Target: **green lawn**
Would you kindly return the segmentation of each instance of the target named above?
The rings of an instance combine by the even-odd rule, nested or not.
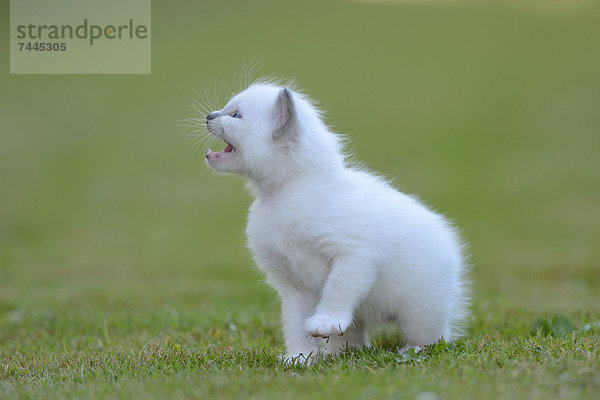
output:
[[[0,95],[0,398],[321,398],[599,398],[600,388],[600,7],[592,2],[577,2],[581,6],[541,8],[452,2],[419,6],[411,2],[327,2],[225,1],[207,4],[153,1],[151,76],[8,75],[9,57],[1,58]],[[262,60],[261,74],[293,79],[321,104],[335,130],[348,134],[356,157],[456,221],[470,245],[473,285],[473,312],[467,337],[457,343],[434,346],[419,354],[396,354],[401,340],[392,334],[378,335],[375,348],[306,367],[289,368],[277,360],[283,349],[277,298],[254,268],[243,238],[244,215],[251,200],[238,177],[215,176],[203,164],[203,150],[191,151],[176,121],[195,114],[184,102],[205,89],[221,105],[227,98],[218,81],[230,84],[245,63]],[[8,35],[8,1],[0,5],[0,27]]]

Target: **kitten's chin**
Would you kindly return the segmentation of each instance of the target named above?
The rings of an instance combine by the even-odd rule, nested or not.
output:
[[[222,152],[208,152],[205,157],[206,162],[213,170],[221,172],[226,172],[237,173],[239,169],[239,156],[236,151],[230,152]]]

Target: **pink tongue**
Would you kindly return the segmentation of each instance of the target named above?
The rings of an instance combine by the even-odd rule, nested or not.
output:
[[[229,144],[227,144],[227,145],[224,149],[223,151],[227,153],[232,152],[233,150],[233,146]]]

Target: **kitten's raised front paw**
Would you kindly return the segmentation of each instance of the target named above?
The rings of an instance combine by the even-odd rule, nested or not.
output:
[[[326,338],[332,335],[342,335],[349,326],[353,318],[335,317],[323,314],[317,314],[307,320],[305,326],[308,333],[314,337],[319,337]]]

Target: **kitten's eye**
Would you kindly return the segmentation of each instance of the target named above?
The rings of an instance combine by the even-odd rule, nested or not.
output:
[[[241,118],[241,116],[238,112],[234,112],[236,113],[232,114],[232,117],[235,118]]]

